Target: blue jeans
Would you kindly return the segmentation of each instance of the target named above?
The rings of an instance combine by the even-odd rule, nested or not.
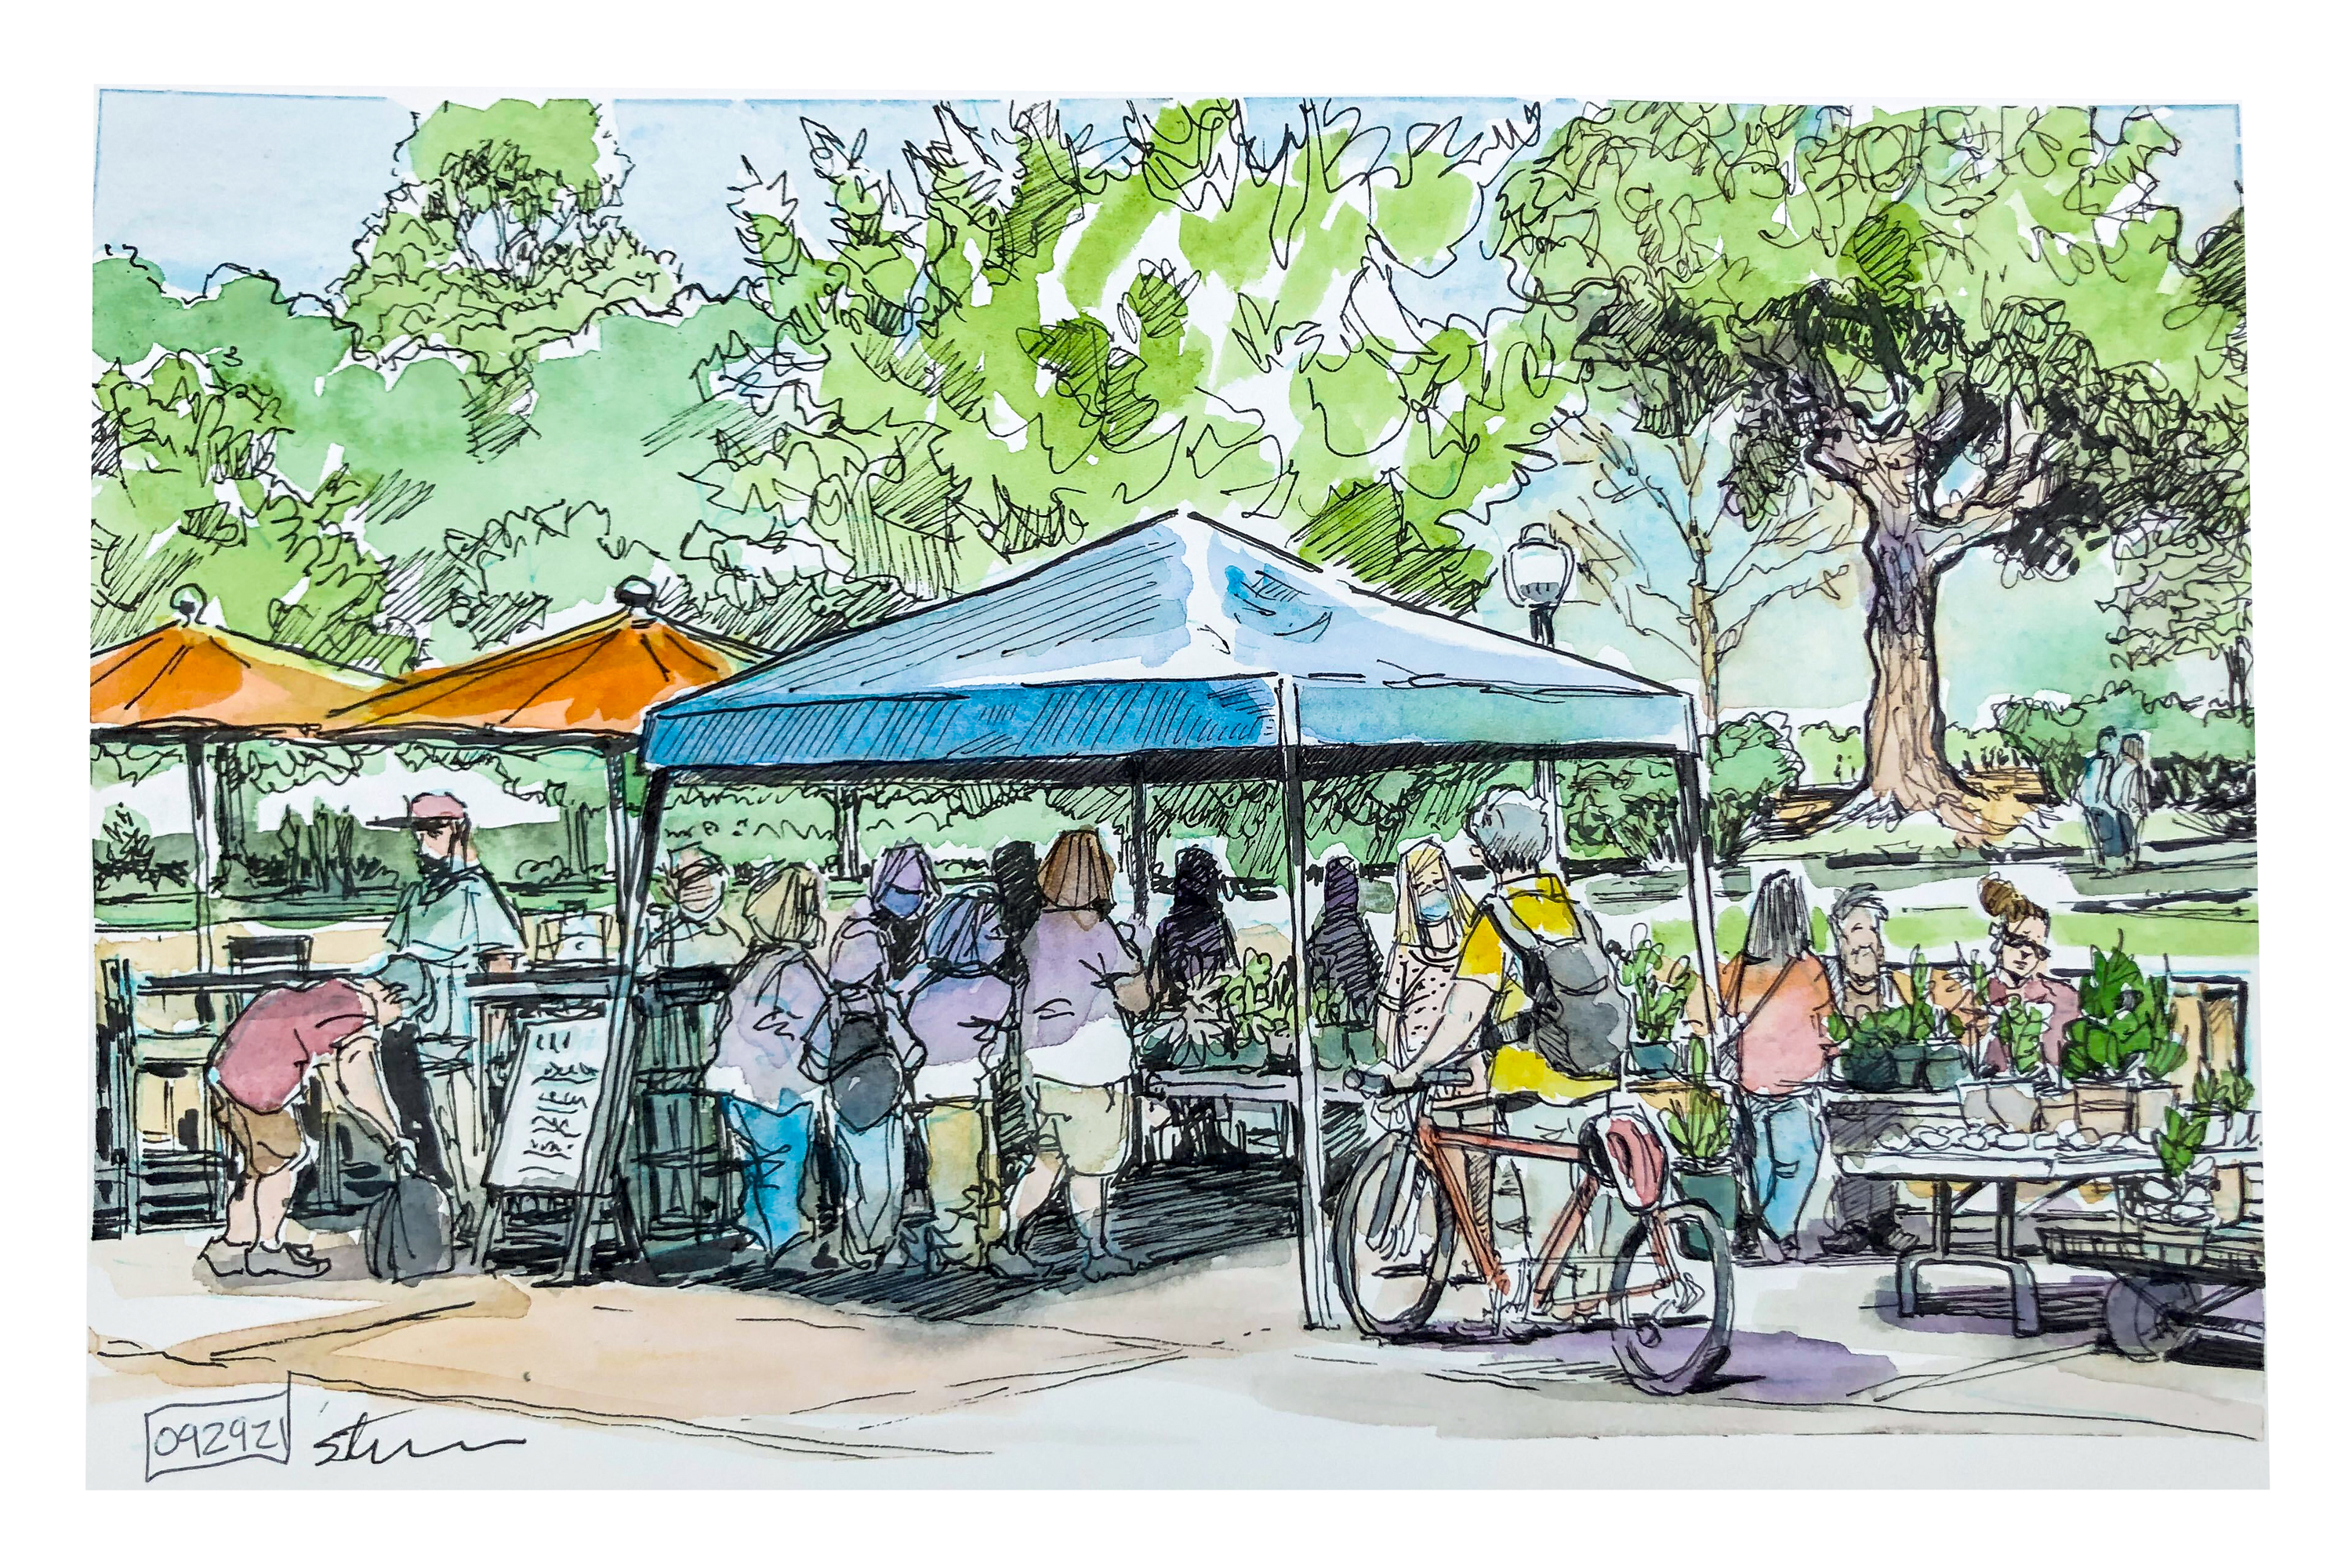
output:
[[[898,1233],[905,1173],[906,1127],[899,1112],[892,1112],[873,1128],[858,1132],[834,1121],[828,1129],[842,1203],[842,1226],[848,1260],[859,1266],[872,1266],[887,1253]]]
[[[743,1224],[757,1241],[770,1252],[782,1251],[800,1238],[809,1226],[801,1202],[803,1180],[812,1141],[814,1106],[789,1095],[781,1112],[728,1095],[721,1101],[726,1121],[741,1151],[744,1184]]]
[[[1748,1142],[1748,1169],[1761,1223],[1777,1239],[1790,1239],[1821,1164],[1825,1131],[1810,1093],[1801,1092],[1784,1096],[1740,1094]]]

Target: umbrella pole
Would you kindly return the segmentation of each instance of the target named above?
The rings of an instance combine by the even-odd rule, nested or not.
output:
[[[588,1142],[588,1161],[577,1198],[560,1279],[574,1284],[586,1273],[593,1255],[596,1204],[600,1197],[625,1204],[618,1170],[622,1133],[631,1121],[638,1016],[636,1002],[638,972],[646,948],[646,915],[655,857],[649,848],[660,843],[660,824],[669,783],[666,769],[652,772],[634,840],[636,852],[628,855],[617,886],[620,968],[614,993],[603,1087],[597,1100]],[[614,752],[615,819],[626,813],[622,767]]]
[[[202,973],[213,968],[213,910],[211,890],[214,875],[214,835],[209,807],[207,746],[204,741],[186,742],[185,755],[193,837],[191,875],[194,892],[194,931],[196,955],[195,969]]]
[[[1296,1058],[1296,1120],[1299,1146],[1300,1262],[1306,1324],[1310,1328],[1336,1327],[1322,1196],[1325,1181],[1320,1078],[1309,1028],[1306,948],[1307,915],[1306,888],[1307,849],[1306,808],[1299,745],[1298,698],[1296,684],[1286,677],[1279,679],[1279,742],[1293,986],[1291,1029]]]

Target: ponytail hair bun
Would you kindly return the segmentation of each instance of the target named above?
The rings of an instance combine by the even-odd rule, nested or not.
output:
[[[2011,883],[1997,878],[1988,878],[1980,884],[1979,903],[1986,914],[2003,926],[2010,926],[2022,921],[2034,920],[2047,924],[2050,917],[2046,910],[2028,899]]]

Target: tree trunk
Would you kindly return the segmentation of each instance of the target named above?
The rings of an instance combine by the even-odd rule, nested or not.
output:
[[[1699,696],[1705,734],[1713,734],[1718,726],[1721,709],[1721,689],[1719,628],[1716,615],[1716,597],[1703,575],[1694,577],[1689,586],[1694,647],[1700,689]]]
[[[2225,701],[2229,711],[2243,714],[2251,710],[2250,679],[2252,651],[2250,642],[2242,637],[2222,652],[2228,683]]]
[[[1969,792],[1945,755],[1945,719],[1935,633],[1941,567],[1934,563],[1908,510],[1907,485],[1898,517],[1876,509],[1863,551],[1870,573],[1865,594],[1865,640],[1873,668],[1873,688],[1864,723],[1865,770],[1859,792],[1843,816],[1885,822],[1926,811],[1963,834],[1986,831],[1982,798]]]

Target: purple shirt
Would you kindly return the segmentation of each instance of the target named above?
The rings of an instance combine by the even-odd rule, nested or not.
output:
[[[1139,973],[1143,963],[1115,921],[1086,911],[1049,909],[1042,913],[1023,946],[1028,976],[1022,1025],[1024,1048],[1033,1052],[1065,1043],[1091,1023],[1119,1016],[1112,989],[1121,976]]]
[[[908,1028],[923,1048],[926,1066],[946,1066],[995,1058],[998,1043],[1011,1026],[1014,994],[1009,983],[992,973],[969,976],[940,974],[907,994],[903,1006]]]

